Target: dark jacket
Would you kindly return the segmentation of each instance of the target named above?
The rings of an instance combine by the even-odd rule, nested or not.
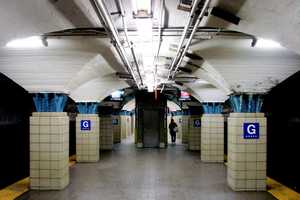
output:
[[[175,122],[171,122],[169,125],[170,134],[176,134],[175,127],[176,129],[177,125]]]

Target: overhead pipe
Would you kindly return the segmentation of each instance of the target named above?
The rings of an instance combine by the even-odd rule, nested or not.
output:
[[[189,15],[189,19],[188,22],[184,28],[179,44],[177,49],[176,54],[171,64],[170,69],[168,75],[168,80],[170,76],[171,74],[172,69],[173,71],[174,66],[176,63],[181,53],[184,41],[188,32],[190,25],[191,22],[193,18],[196,11],[196,9],[201,0],[195,0],[193,3],[192,9]]]
[[[125,38],[128,45],[131,51],[132,56],[140,79],[141,83],[142,86],[143,84],[143,80],[140,71],[139,66],[134,49],[133,44],[129,39],[128,34],[128,30],[126,20],[126,15],[123,4],[122,0],[118,0],[117,2],[120,10],[122,21],[124,29]]]
[[[185,46],[185,47],[178,62],[177,64],[176,62],[176,67],[172,76],[173,79],[175,75],[188,49],[190,45],[194,35],[197,29],[197,28],[202,20],[206,10],[210,2],[210,0],[206,0],[204,5],[202,9],[200,14],[199,15],[189,38],[186,45]]]
[[[98,8],[97,1],[90,0],[91,4],[95,11],[102,25],[108,36],[109,36],[115,47],[117,52],[119,55],[122,61],[125,66],[126,70],[131,74],[131,72],[128,65],[126,65],[126,62],[124,56],[126,55],[122,55],[122,54],[119,47],[114,44],[116,44],[115,39],[111,33],[111,32],[108,27],[108,23],[105,19],[103,15],[99,10]]]
[[[83,36],[95,37],[104,38],[108,36],[107,33],[104,28],[77,28],[73,29],[67,29],[60,31],[52,32],[43,34],[42,36],[46,38],[52,37]],[[251,39],[253,44],[257,41],[257,38],[253,35],[235,31],[221,29],[219,28],[215,28],[199,27],[201,28],[197,28],[194,38],[199,34],[204,33],[209,35],[207,36],[211,36],[208,34],[213,34],[215,36],[226,36],[241,37],[247,39]],[[164,37],[173,36],[171,37],[177,36],[181,36],[182,34],[182,29],[184,29],[184,27],[169,27],[167,28],[161,27],[161,36],[166,36]],[[134,29],[127,29],[127,32],[128,36],[135,36],[138,34],[135,34],[136,30]],[[157,27],[153,27],[154,35],[155,36],[157,36],[159,31]],[[125,30],[123,29],[118,29],[118,32],[122,32]],[[189,29],[192,30],[192,28]]]
[[[179,44],[174,59],[173,59],[168,73],[167,80],[169,80],[174,67],[174,65],[177,69],[178,63],[179,60],[181,63],[183,56],[184,58],[184,54],[183,54],[185,47],[189,47],[186,44],[184,48],[184,42],[187,36],[187,34],[190,28],[190,25],[192,21],[194,18],[194,16],[196,13],[197,8],[201,0],[194,0],[192,8],[190,13],[188,22],[184,28]],[[202,19],[200,16],[203,16],[208,5],[210,1],[211,0],[206,0],[201,12],[197,20],[196,23],[198,22],[199,17]],[[189,41],[192,35],[192,38],[195,31],[194,29],[197,29],[198,23],[196,27],[195,25],[192,30],[192,33],[188,41]],[[161,91],[162,94],[163,90],[163,88]],[[173,79],[173,76],[172,77]]]
[[[106,30],[109,35],[112,34],[111,36],[110,36],[118,52],[118,53],[129,72],[132,76],[138,88],[140,88],[140,84],[138,82],[134,72],[130,63],[126,55],[126,53],[122,45],[117,31],[113,24],[112,20],[103,1],[104,0],[90,0],[91,3],[95,10],[100,21]]]
[[[157,88],[157,69],[158,65],[157,63],[158,61],[158,57],[160,52],[162,40],[162,36],[161,31],[162,33],[161,27],[162,21],[164,14],[164,10],[165,0],[161,0],[160,10],[159,14],[158,31],[158,35],[159,39],[158,48],[154,61],[155,61],[155,72],[154,77],[155,87],[155,91]]]

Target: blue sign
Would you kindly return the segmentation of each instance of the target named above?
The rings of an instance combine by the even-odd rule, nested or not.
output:
[[[91,129],[91,121],[89,120],[81,120],[80,123],[80,130],[85,131],[90,131]]]
[[[244,123],[243,130],[244,128],[244,139],[259,139],[259,123]]]
[[[194,122],[194,127],[200,127],[201,126],[201,122],[200,119],[195,119]]]
[[[113,125],[118,125],[118,119],[113,119],[112,122]]]

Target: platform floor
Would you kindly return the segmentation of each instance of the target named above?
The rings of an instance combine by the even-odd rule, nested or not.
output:
[[[199,153],[186,151],[184,145],[169,146],[169,149],[136,149],[131,138],[116,146],[114,152],[105,152],[101,154],[101,161],[93,164],[76,164],[71,169],[70,185],[64,191],[30,191],[18,199],[39,200],[139,200],[206,200],[276,200],[268,192],[234,192],[226,185],[226,167],[222,164],[206,164],[201,162]]]

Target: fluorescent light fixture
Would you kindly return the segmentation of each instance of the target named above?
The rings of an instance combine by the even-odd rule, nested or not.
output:
[[[275,41],[267,39],[259,38],[255,46],[255,47],[260,48],[278,48],[282,47],[281,44]]]
[[[17,39],[10,41],[6,44],[6,47],[11,48],[39,48],[44,47],[44,43],[41,37],[37,36],[32,36],[32,37]]]
[[[154,86],[150,84],[150,85],[147,86],[147,89],[149,93],[155,92],[154,91]]]
[[[123,94],[124,96],[124,91],[118,90],[112,93],[111,94],[112,98],[120,98]]]
[[[205,80],[201,79],[199,79],[195,81],[196,83],[201,84],[208,84],[209,82]]]
[[[134,17],[141,18],[153,17],[150,15],[152,15],[151,6],[151,0],[132,0],[132,4],[133,8]]]

